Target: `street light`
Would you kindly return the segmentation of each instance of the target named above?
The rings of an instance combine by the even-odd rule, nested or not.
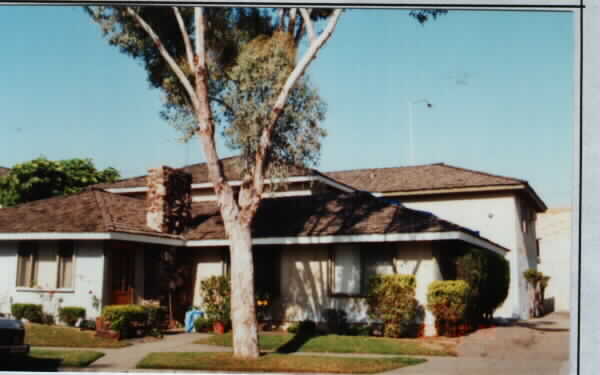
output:
[[[409,112],[409,144],[410,162],[411,166],[415,164],[414,151],[413,121],[413,105],[422,103],[426,105],[427,108],[432,108],[433,106],[427,99],[423,98],[422,99],[414,100],[408,102]]]

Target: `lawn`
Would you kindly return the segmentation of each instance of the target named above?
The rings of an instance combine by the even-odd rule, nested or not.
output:
[[[266,354],[255,360],[237,360],[232,357],[232,353],[151,353],[138,363],[137,368],[146,369],[166,369],[220,371],[265,372],[284,372],[341,373],[376,373],[418,364],[426,361],[422,359],[397,357],[389,358],[358,358],[314,356],[297,356],[278,354]]]
[[[64,367],[86,367],[104,355],[104,353],[94,351],[74,350],[48,350],[32,349],[29,355],[22,357],[16,357],[4,359],[0,362],[0,371],[37,371],[52,372]]]
[[[81,331],[75,328],[50,325],[34,324],[28,324],[26,327],[26,335],[25,339],[26,343],[35,346],[63,347],[94,348],[116,348],[130,345],[126,342],[113,340],[94,336],[94,331]]]
[[[275,351],[282,353],[289,353],[298,351],[303,352],[359,353],[380,354],[409,355],[444,356],[455,356],[454,344],[446,342],[438,342],[426,339],[399,339],[359,336],[322,335],[304,338],[285,333],[264,333],[259,335],[259,345],[262,350]],[[196,344],[203,344],[232,347],[232,337],[229,333],[224,335],[215,335],[195,341]]]

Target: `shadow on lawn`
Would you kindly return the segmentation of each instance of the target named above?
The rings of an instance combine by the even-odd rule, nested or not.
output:
[[[317,335],[313,333],[297,333],[294,337],[283,345],[276,349],[276,352],[282,354],[288,354],[296,352],[309,340]]]
[[[62,359],[49,359],[35,358],[28,356],[21,357],[3,358],[0,362],[0,371],[29,371],[33,372],[37,371],[44,372],[57,372],[62,363]]]

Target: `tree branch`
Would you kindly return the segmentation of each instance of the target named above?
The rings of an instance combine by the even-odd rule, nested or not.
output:
[[[195,110],[199,109],[199,101],[192,85],[185,74],[166,49],[158,36],[149,24],[147,24],[143,18],[135,11],[131,7],[127,7],[127,11],[147,33],[153,41],[161,54],[182,84],[189,96]]]
[[[296,23],[297,12],[298,8],[292,8],[290,11],[289,17],[288,28],[288,33],[293,34]]]
[[[315,43],[317,37],[316,36],[313,23],[311,19],[310,18],[310,12],[305,8],[300,8],[300,12],[303,18],[306,29],[307,32],[311,43]]]
[[[255,212],[264,189],[264,176],[268,162],[267,158],[271,147],[273,130],[282,114],[290,92],[293,87],[304,73],[312,60],[314,59],[321,48],[331,36],[335,28],[342,11],[342,9],[336,9],[329,18],[327,26],[317,39],[313,42],[290,74],[278,96],[271,111],[269,122],[262,132],[260,137],[258,149],[255,156],[255,165],[253,183],[252,196],[248,203],[241,207],[243,211]],[[243,212],[244,216],[247,213]]]
[[[214,135],[215,128],[209,101],[208,82],[208,75],[205,42],[205,21],[204,10],[201,6],[194,8],[194,15],[196,35],[195,42],[196,56],[195,69],[196,93],[199,100],[199,106],[196,112],[199,126],[198,134],[206,160],[209,177],[214,186],[215,193],[223,218],[226,222],[226,229],[232,227],[230,221],[234,220],[238,215],[239,209],[235,202],[233,190],[228,184],[218,157]]]
[[[183,19],[177,7],[172,7],[179,26],[184,44],[187,57],[187,61],[191,71],[195,71],[195,67],[191,42]]]

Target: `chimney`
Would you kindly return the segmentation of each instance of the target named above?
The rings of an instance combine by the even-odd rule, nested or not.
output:
[[[147,178],[148,191],[146,197],[146,222],[147,226],[154,230],[165,233],[178,234],[182,233],[191,217],[191,175],[182,170],[164,166],[160,166],[162,167],[150,169]]]

